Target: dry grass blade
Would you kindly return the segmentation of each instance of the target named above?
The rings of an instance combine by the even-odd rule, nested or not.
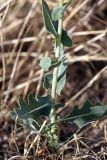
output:
[[[34,8],[36,8],[37,2],[39,1],[35,0],[34,3],[33,3],[31,8],[27,16],[21,29],[18,36],[18,41],[15,45],[13,49],[13,53],[14,53],[19,43],[19,41],[21,37],[28,22],[32,14]],[[20,49],[18,53],[17,54],[17,55],[13,68],[10,79],[8,86],[8,93],[5,98],[4,101],[5,105],[7,101],[9,96],[9,91],[12,87],[13,85],[13,81],[15,74],[19,59],[21,51],[20,53]],[[12,54],[11,57],[12,59]]]
[[[101,77],[107,69],[107,66],[106,66],[98,72],[88,83],[84,88],[83,88],[75,95],[69,100],[66,102],[65,106],[69,105],[72,106],[71,104],[81,95],[88,89],[91,87],[92,87],[92,86],[97,80],[101,78]]]
[[[96,62],[101,61],[107,61],[107,57],[105,53],[105,55],[90,55],[76,56],[70,56],[68,53],[66,56],[67,58],[66,63],[71,64],[75,63],[76,62],[85,62],[98,61]]]
[[[82,44],[78,46],[74,49],[74,52],[77,52],[82,49],[88,45],[89,45],[97,41],[97,40],[101,40],[101,38],[105,37],[107,33],[107,30],[103,30],[105,31],[99,35],[98,35],[93,38],[89,40],[84,44]]]
[[[66,19],[64,22],[64,26],[66,26],[69,22],[72,17],[84,7],[89,1],[90,0],[87,0],[83,1],[80,5],[79,3],[78,7],[75,7],[70,14]]]
[[[0,2],[1,8],[0,6],[0,11],[4,9],[6,7],[12,2],[15,0],[6,0],[8,1],[3,0]]]
[[[31,149],[36,142],[40,135],[47,122],[47,121],[46,119],[43,123],[43,124],[38,132],[38,133],[35,138],[33,142],[31,144],[27,151],[24,153],[24,157],[28,158],[27,157]]]
[[[0,38],[1,44],[2,52],[3,54],[4,50],[4,43],[3,32],[3,28],[2,19],[0,15],[0,29],[1,29],[0,34]],[[5,82],[6,76],[5,78],[6,72],[5,59],[4,55],[2,54],[2,59],[3,71],[3,78],[2,89],[3,91],[5,86]]]

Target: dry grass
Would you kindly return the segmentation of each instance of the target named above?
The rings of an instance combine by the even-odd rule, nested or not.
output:
[[[90,125],[83,130],[78,132],[72,140],[61,146],[61,147],[57,153],[51,149],[47,148],[47,142],[44,142],[44,138],[39,141],[40,146],[38,148],[35,142],[35,134],[31,136],[28,131],[17,126],[8,116],[9,111],[17,105],[19,95],[26,98],[27,94],[32,91],[35,95],[40,94],[46,94],[42,87],[43,71],[40,70],[39,65],[39,61],[43,55],[48,55],[53,56],[53,41],[51,35],[47,34],[43,24],[40,1],[38,0],[0,0],[0,103],[0,151],[0,160],[24,159],[24,146],[27,140],[27,151],[29,151],[29,147],[34,148],[27,154],[30,159],[52,159],[87,159],[107,159],[107,142],[106,119],[100,122]],[[73,47],[69,49],[65,47],[65,52],[67,59],[67,63],[70,63],[67,75],[67,82],[61,97],[58,97],[58,101],[65,102],[67,107],[65,112],[68,112],[72,105],[77,104],[80,106],[88,99],[95,103],[96,102],[107,104],[107,28],[107,0],[73,0],[71,6],[69,6],[64,18],[64,26],[73,40]],[[50,7],[54,7],[55,1],[46,0],[49,2]],[[63,125],[64,136],[67,136],[66,130]]]

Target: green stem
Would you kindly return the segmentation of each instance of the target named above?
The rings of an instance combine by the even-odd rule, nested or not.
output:
[[[56,45],[55,56],[57,58],[61,57],[60,56],[61,41],[62,31],[63,26],[63,22],[62,17],[60,20],[59,18],[58,25],[58,44]],[[56,100],[56,92],[57,86],[58,72],[59,67],[56,67],[53,72],[53,76],[52,87],[51,95],[54,102],[55,104]],[[50,115],[51,121],[51,123],[55,123],[56,121],[56,113],[55,106],[51,111]],[[56,139],[56,133],[55,135],[56,131],[56,126],[53,126],[51,129],[51,133],[53,137],[53,140],[56,141],[58,141],[54,139]],[[59,0],[59,3],[62,7],[63,5],[63,0]]]

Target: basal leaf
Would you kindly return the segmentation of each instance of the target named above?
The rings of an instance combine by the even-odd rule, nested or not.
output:
[[[53,102],[50,95],[46,95],[48,96],[42,96],[38,97],[38,100],[37,103],[38,101],[38,105],[39,107],[40,105],[39,110],[40,115],[47,116],[49,116],[51,110],[53,106]]]
[[[64,10],[64,7],[62,6],[56,5],[58,6],[55,6],[52,12],[52,20],[56,20],[55,21],[60,19],[61,18],[62,18]]]
[[[28,129],[32,131],[39,130],[40,126],[39,123],[34,120],[30,118],[26,119],[21,119],[19,120],[18,118],[18,123],[22,125],[23,127],[27,127]]]
[[[44,20],[45,26],[48,32],[52,33],[56,38],[57,34],[57,33],[52,21],[51,12],[46,2],[47,1],[42,0],[42,9]]]
[[[72,42],[71,38],[70,38],[65,30],[62,30],[62,34],[61,41],[64,46],[71,47],[72,46]]]
[[[37,125],[38,127],[41,122],[42,115],[43,116],[49,116],[51,110],[53,106],[53,103],[50,96],[44,96],[35,98],[31,92],[28,96],[28,103],[25,103],[23,99],[21,98],[19,98],[19,104],[20,108],[16,108],[15,111],[16,115],[18,115],[20,123],[21,122],[22,122],[30,127],[29,124],[32,123],[34,127],[35,126],[38,130]]]
[[[104,117],[105,116],[107,116],[107,106],[105,105],[98,105],[100,104],[93,105],[89,102],[86,102],[84,106],[80,109],[79,110],[78,106],[75,106],[72,111],[69,115],[65,117],[65,121],[68,122],[73,122],[80,128],[84,125],[90,122],[98,120]]]
[[[43,57],[40,61],[40,66],[44,71],[48,71],[51,65],[52,61],[50,57]]]

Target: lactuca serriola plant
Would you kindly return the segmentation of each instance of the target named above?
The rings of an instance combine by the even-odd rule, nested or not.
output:
[[[31,130],[38,131],[43,123],[43,119],[46,118],[47,120],[47,124],[43,130],[43,134],[48,136],[49,143],[52,145],[58,144],[57,129],[57,122],[62,121],[65,123],[74,123],[80,128],[84,125],[90,122],[95,121],[107,115],[107,106],[106,106],[99,104],[93,105],[89,102],[86,102],[84,106],[80,109],[79,110],[78,106],[74,106],[70,114],[62,118],[61,119],[60,114],[57,113],[57,108],[58,110],[61,106],[63,109],[64,105],[65,104],[58,104],[57,101],[57,96],[61,96],[61,92],[63,89],[65,85],[66,79],[66,74],[68,65],[66,61],[65,62],[66,58],[64,54],[64,47],[72,47],[72,41],[63,27],[64,12],[65,12],[67,8],[70,4],[72,0],[71,0],[66,3],[63,2],[63,0],[59,0],[51,11],[49,7],[45,0],[42,0],[42,11],[44,23],[46,30],[53,36],[54,40],[54,56],[53,58],[49,57],[43,57],[40,61],[40,65],[41,69],[43,69],[45,74],[43,84],[43,88],[47,90],[48,95],[42,96],[36,96],[35,98],[31,92],[28,96],[28,100],[27,104],[20,96],[19,101],[19,107],[21,108],[16,108],[14,112],[12,112],[13,116],[18,116],[18,120],[20,124],[22,124]]]

